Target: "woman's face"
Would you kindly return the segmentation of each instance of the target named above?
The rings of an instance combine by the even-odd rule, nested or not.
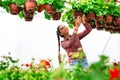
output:
[[[61,35],[65,35],[69,33],[69,29],[63,25],[61,25],[59,26],[59,30],[61,34]]]

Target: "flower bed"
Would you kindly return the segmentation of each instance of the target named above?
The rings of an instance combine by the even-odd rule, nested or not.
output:
[[[108,64],[109,59],[110,58],[104,55],[101,55],[99,56],[100,58],[98,62],[92,63],[87,69],[83,69],[82,70],[81,65],[77,65],[73,70],[73,71],[70,72],[69,69],[65,68],[63,63],[61,63],[61,64],[58,68],[54,69],[50,63],[50,60],[41,60],[38,64],[34,63],[35,58],[34,60],[33,58],[31,63],[30,61],[30,64],[21,64],[21,66],[17,66],[17,64],[19,60],[17,59],[18,60],[13,60],[11,56],[10,55],[6,56],[1,56],[0,67],[0,80],[120,80],[120,62],[115,62],[112,64]]]

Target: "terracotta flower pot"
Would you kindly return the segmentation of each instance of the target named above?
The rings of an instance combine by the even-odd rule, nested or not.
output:
[[[85,22],[90,26],[88,27],[95,28],[96,26],[94,22],[87,22],[89,21]]]
[[[113,28],[114,25],[112,24],[105,24],[105,27],[108,28]]]
[[[118,2],[118,0],[114,0],[114,2]]]
[[[15,3],[11,3],[9,6],[10,13],[14,15],[15,15],[19,14],[20,10],[20,6],[19,8]]]
[[[24,8],[24,17],[25,21],[32,21],[34,14],[34,12],[32,12],[26,11]]]
[[[99,16],[96,16],[95,18],[96,22],[100,22],[103,21],[104,17],[103,15]]]
[[[116,18],[113,20],[114,25],[120,25],[120,17]]]
[[[44,4],[44,6],[43,6],[46,12],[49,13],[55,12],[55,10],[52,6],[51,4]]]
[[[100,27],[102,28],[106,27],[105,26],[104,22],[103,24],[96,22],[96,28]]]
[[[114,2],[118,2],[118,0],[114,0]],[[108,2],[111,0],[106,0]]]
[[[105,28],[105,31],[107,31],[111,32],[112,30],[112,28]]]
[[[105,18],[105,23],[108,24],[112,23],[113,19],[113,16],[111,15],[107,15]]]
[[[30,12],[24,9],[24,16],[33,17],[34,13],[35,12]]]
[[[55,12],[51,14],[53,20],[59,20],[61,17],[61,12]]]
[[[98,27],[95,29],[99,30],[103,30],[103,28],[102,27]]]
[[[114,33],[120,33],[120,29],[112,29],[111,32]]]
[[[120,26],[116,25],[115,25],[111,28],[116,29],[120,29]]]
[[[25,2],[25,9],[30,12],[34,12],[36,8],[36,1],[32,0],[29,0]]]
[[[78,16],[82,17],[83,15],[83,13],[79,11],[73,11],[72,13],[75,19],[78,17],[76,16]]]
[[[86,14],[85,15],[87,21],[95,20],[95,13],[93,11],[92,13]]]
[[[32,21],[33,19],[33,17],[24,16],[25,21]]]

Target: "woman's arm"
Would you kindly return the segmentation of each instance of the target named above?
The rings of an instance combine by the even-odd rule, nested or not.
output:
[[[78,33],[78,29],[81,23],[81,18],[82,17],[78,16],[75,22],[74,30],[73,33],[77,34]]]
[[[82,32],[78,33],[79,39],[81,39],[90,33],[92,29],[89,25],[89,24],[86,23],[85,18],[82,18],[82,22],[85,28],[86,29]]]

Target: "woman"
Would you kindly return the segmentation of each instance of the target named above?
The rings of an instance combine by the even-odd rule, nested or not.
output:
[[[81,19],[81,18],[79,15],[75,21],[75,24],[73,33],[71,36],[69,33],[69,29],[63,25],[59,25],[57,29],[58,42],[59,50],[58,49],[59,53],[58,57],[59,59],[59,63],[61,62],[60,57],[60,37],[65,38],[61,41],[61,45],[65,50],[67,52],[70,65],[75,67],[76,65],[76,64],[80,63],[82,67],[83,68],[88,67],[88,65],[86,57],[84,52],[83,51],[82,46],[80,40],[85,37],[85,36],[91,32],[92,28],[86,23],[84,18]],[[78,33],[78,29],[81,23],[83,23],[84,27],[85,25],[85,30],[82,32]]]

